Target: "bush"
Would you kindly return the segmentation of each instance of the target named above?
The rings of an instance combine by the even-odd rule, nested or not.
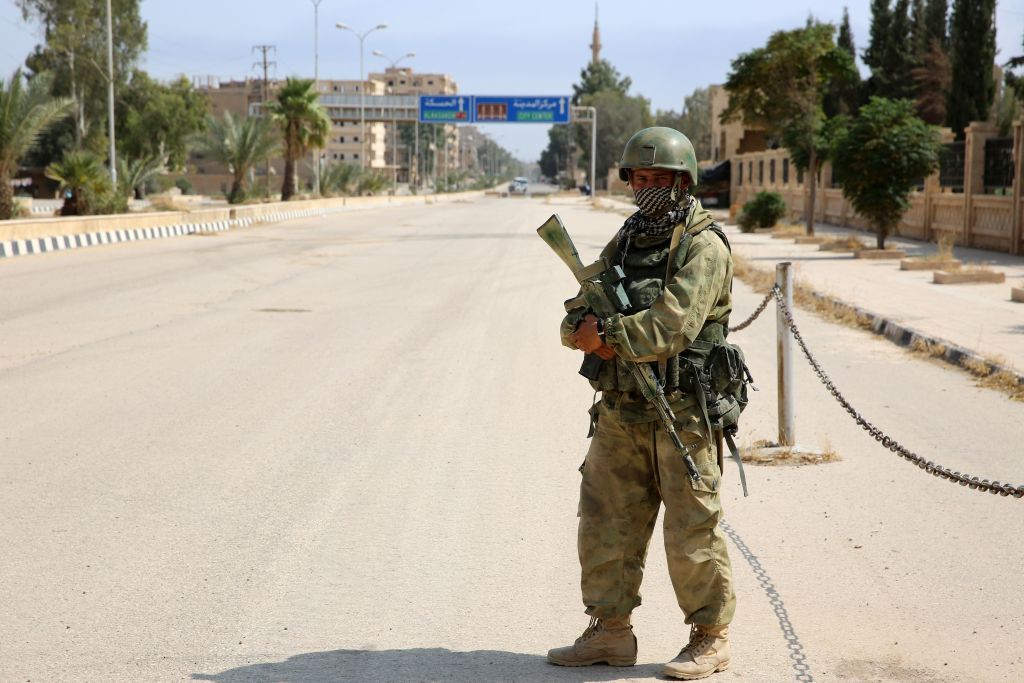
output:
[[[180,177],[174,181],[174,186],[181,190],[182,195],[189,195],[193,193],[194,189],[192,183],[188,179],[184,177]]]
[[[754,227],[767,228],[773,227],[787,212],[786,204],[779,193],[763,191],[757,194],[754,199],[744,205],[738,221],[742,231],[751,231]]]

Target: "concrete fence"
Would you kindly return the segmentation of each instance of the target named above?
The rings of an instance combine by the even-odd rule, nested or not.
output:
[[[346,197],[228,206],[190,211],[135,213],[99,216],[37,218],[0,221],[0,258],[19,256],[123,242],[166,238],[198,233],[220,231],[262,223],[271,223],[356,209],[406,204],[419,205],[454,201],[483,194],[479,191],[447,194],[415,196]]]
[[[897,235],[932,242],[945,235],[951,237],[955,244],[1016,254],[1024,254],[1024,179],[1022,171],[1024,152],[1024,119],[1014,122],[1012,155],[1013,179],[1008,194],[985,194],[986,141],[996,138],[995,126],[982,122],[971,123],[966,131],[962,183],[963,192],[956,192],[942,186],[938,172],[924,180],[923,189],[912,193],[909,207],[896,230]],[[787,151],[780,149],[736,155],[732,158],[731,193],[734,205],[741,206],[761,191],[777,191],[786,202],[791,221],[804,221],[809,188],[805,174],[797,173]],[[874,226],[854,211],[842,194],[841,187],[834,187],[831,164],[825,163],[821,171],[816,197],[815,220],[874,231]],[[947,130],[944,135],[947,141],[953,136]]]

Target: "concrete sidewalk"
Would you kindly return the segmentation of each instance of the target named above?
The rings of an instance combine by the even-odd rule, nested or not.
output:
[[[1024,258],[1001,253],[973,249],[955,248],[954,253],[966,266],[982,264],[1005,273],[1007,282],[1000,284],[933,284],[933,271],[901,271],[898,260],[859,259],[848,253],[820,251],[817,245],[799,245],[791,238],[774,238],[768,234],[743,234],[732,224],[727,229],[735,253],[748,259],[754,267],[773,269],[778,262],[789,261],[794,264],[794,276],[817,292],[854,306],[922,337],[941,341],[973,352],[1020,374],[1024,373],[1024,305],[1010,300],[1011,287],[1024,287]],[[855,236],[874,248],[875,238],[873,233],[823,224],[816,224],[816,234],[829,237]],[[936,251],[936,245],[903,238],[888,238],[886,244],[906,251],[908,257],[928,255]]]
[[[724,225],[735,253],[747,259],[754,267],[773,271],[777,262],[793,262],[795,279],[819,293],[857,308],[888,325],[887,336],[915,336],[944,343],[954,354],[962,350],[980,356],[1024,377],[1024,305],[1010,300],[1011,287],[1024,287],[1024,257],[976,249],[954,247],[954,256],[966,266],[983,265],[1006,274],[1006,282],[1002,284],[933,284],[933,271],[900,271],[899,260],[857,259],[851,253],[820,251],[816,244],[799,245],[791,238],[776,238],[764,233],[741,233],[736,225],[725,221]],[[827,237],[857,236],[870,248],[875,248],[876,236],[870,232],[816,222],[816,234]],[[886,246],[905,250],[909,258],[936,253],[937,245],[899,237],[889,237]],[[624,199],[600,197],[599,208],[614,210],[627,215],[636,209]],[[742,320],[751,312],[739,310],[733,314],[737,321]],[[715,212],[718,219],[724,221],[725,212]]]

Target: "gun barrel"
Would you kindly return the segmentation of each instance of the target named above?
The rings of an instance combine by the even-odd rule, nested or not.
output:
[[[553,214],[546,222],[537,229],[537,233],[541,238],[561,259],[575,275],[584,268],[583,264],[575,247],[567,231],[558,214]]]

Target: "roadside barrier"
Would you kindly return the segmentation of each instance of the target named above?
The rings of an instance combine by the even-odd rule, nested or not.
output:
[[[820,381],[856,423],[884,447],[930,474],[975,490],[1024,500],[1024,485],[1014,486],[955,471],[920,456],[887,435],[858,412],[842,394],[809,349],[793,318],[792,279],[791,263],[786,262],[777,264],[775,284],[749,318],[729,330],[738,331],[750,325],[767,307],[772,300],[776,301],[779,359],[779,443],[784,446],[793,444],[793,412],[792,407],[793,389],[792,364],[790,356],[791,340],[795,340]]]

